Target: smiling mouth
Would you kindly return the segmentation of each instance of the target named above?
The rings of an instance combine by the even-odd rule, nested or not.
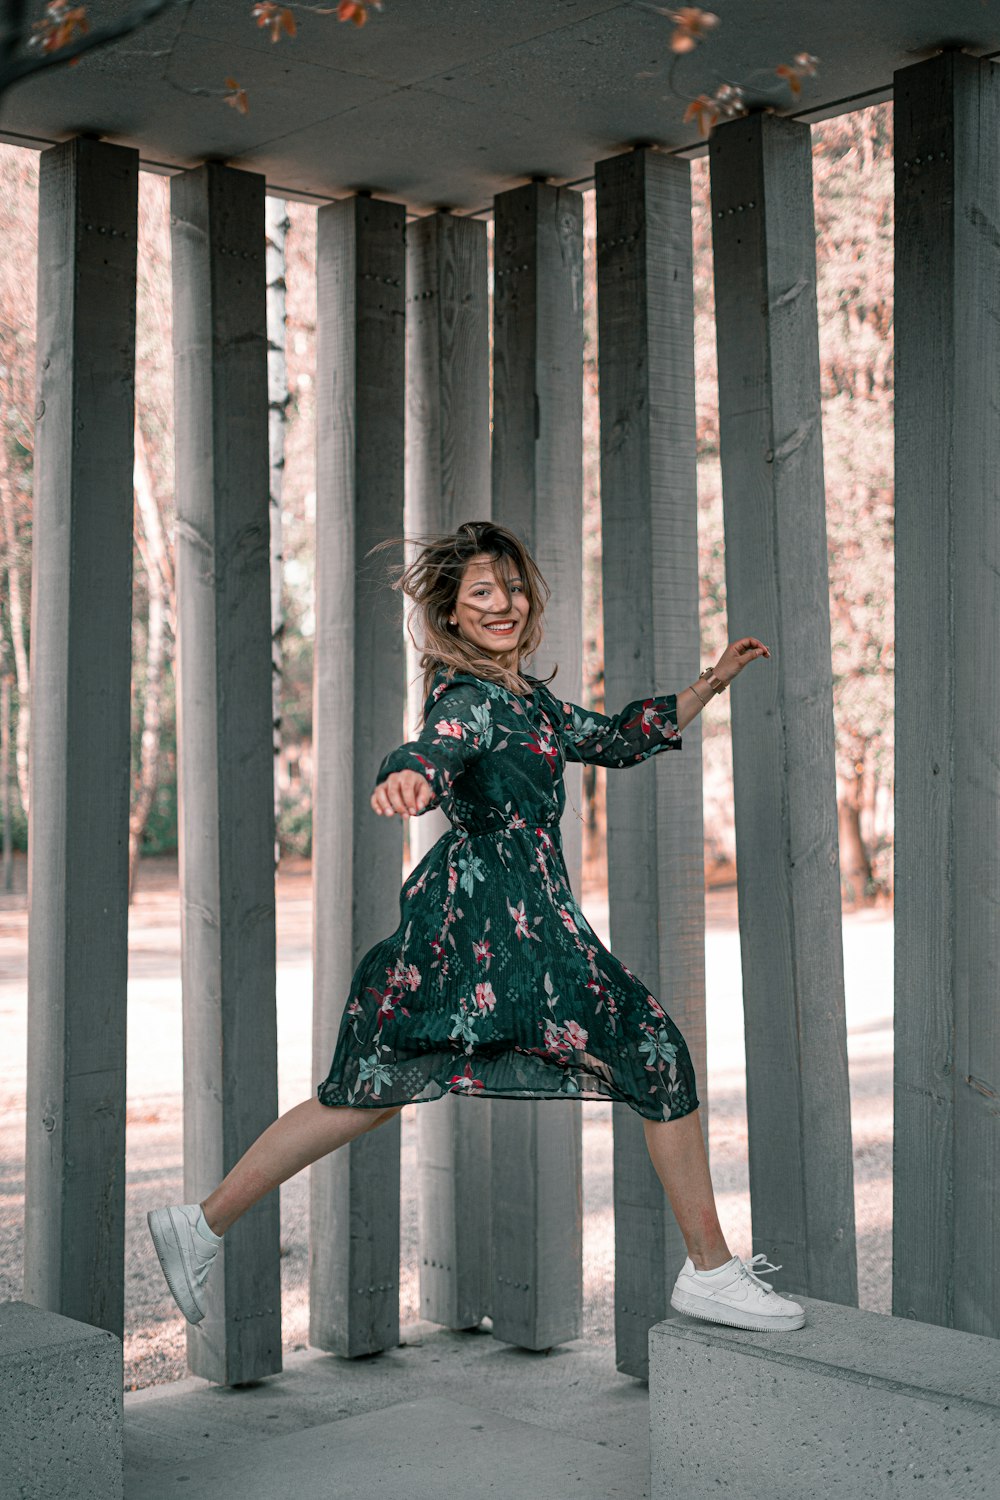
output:
[[[507,622],[501,625],[499,624],[486,624],[483,628],[496,635],[503,636],[512,634],[516,628],[516,622]]]

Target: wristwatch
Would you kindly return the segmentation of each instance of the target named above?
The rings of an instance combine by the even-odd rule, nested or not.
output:
[[[706,667],[699,675],[699,680],[705,680],[707,685],[713,694],[717,695],[723,691],[728,686],[728,682],[718,677],[714,667]]]

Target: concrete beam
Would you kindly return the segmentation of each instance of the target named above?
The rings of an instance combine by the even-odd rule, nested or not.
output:
[[[486,518],[490,515],[489,322],[487,225],[483,222],[440,212],[415,220],[407,227],[405,505],[407,535],[456,530],[463,521]],[[489,1174],[491,1100],[479,1099],[470,1106],[459,1094],[446,1094],[433,1109],[417,1109],[420,1306],[422,1317],[454,1329],[475,1326],[489,1310],[490,1212],[483,1185]],[[439,807],[407,823],[411,870],[451,824]],[[419,654],[407,637],[408,739],[415,738],[421,724],[424,698]]]
[[[690,168],[686,161],[642,148],[596,163],[604,630],[607,712],[654,691],[676,691],[698,676],[700,650],[695,432],[694,341]],[[700,1121],[707,1147],[704,933],[705,929],[701,725],[699,717],[685,731],[681,758],[655,758],[652,767],[628,776],[610,772],[606,784],[611,949],[657,994],[688,1042],[700,1087]],[[616,1359],[618,1370],[645,1379],[649,1328],[667,1314],[669,1289],[687,1251],[663,1187],[650,1161],[641,1117],[626,1104],[614,1103],[614,1134]]]
[[[171,182],[177,515],[176,554],[178,633],[178,759],[184,1055],[185,1202],[203,1200],[277,1115],[273,762],[270,645],[268,410],[266,356],[264,178],[211,163],[176,176]],[[234,1386],[281,1370],[279,1195],[275,1191],[256,1204],[228,1231],[207,1291],[207,1318],[187,1331],[190,1369],[209,1380]]]
[[[1000,615],[998,486],[1000,438],[997,386],[1000,343],[1000,73],[993,63],[957,53],[946,53],[895,74],[896,235],[895,368],[896,407],[895,782],[895,995],[893,1205],[893,1312],[1000,1338],[1000,1010],[996,1002],[1000,966],[1000,811],[995,779],[999,750],[994,622]]]
[[[521,535],[553,592],[546,612],[546,640],[530,670],[544,676],[559,662],[553,691],[579,702],[582,678],[582,315],[583,309],[582,196],[574,190],[533,182],[496,196],[494,220],[494,334],[493,519]],[[582,1125],[580,1100],[494,1100],[492,1105],[493,1335],[526,1348],[545,1348],[580,1336],[582,1315]],[[581,807],[581,765],[566,766],[567,809],[562,837],[569,877],[579,891],[582,841],[576,810]]]
[[[877,1500],[944,1495],[960,1500],[991,1500],[996,1493],[996,1457],[1000,1443],[1000,1341],[798,1295],[806,1312],[807,1324],[799,1330],[752,1332],[674,1315],[649,1331],[651,1500],[705,1500],[723,1495],[732,1500],[802,1500]],[[719,1407],[720,1392],[736,1392],[751,1428]],[[764,1279],[782,1291],[786,1277]]]
[[[852,1142],[846,1038],[825,500],[823,474],[810,129],[807,124],[759,113],[713,130],[710,147],[727,599],[730,640],[753,634],[771,647],[772,658],[731,687],[740,932],[743,967],[753,1248],[785,1267],[784,1286],[856,1305],[857,1301]]]
[[[387,568],[402,561],[402,545],[367,557],[371,546],[401,534],[404,516],[405,210],[396,203],[356,196],[325,206],[318,211],[317,491],[313,858],[314,906],[314,1072],[317,1080],[327,1076],[355,969],[364,953],[398,926],[403,820],[378,818],[369,804],[375,773],[386,750],[403,741],[405,693],[402,617],[386,586]],[[311,1166],[310,1344],[351,1357],[393,1347],[399,1340],[400,1119],[396,1116]]]
[[[32,712],[30,753],[28,1022],[24,1295],[30,1303],[124,1336],[126,1034],[134,392],[138,152],[79,137],[42,153],[39,182],[37,388],[32,565]]]

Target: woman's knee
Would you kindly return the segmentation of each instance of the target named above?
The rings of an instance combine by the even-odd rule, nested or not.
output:
[[[397,1105],[388,1107],[382,1110],[372,1111],[374,1118],[366,1128],[373,1129],[386,1122],[395,1115],[399,1114],[404,1107],[404,1103]]]

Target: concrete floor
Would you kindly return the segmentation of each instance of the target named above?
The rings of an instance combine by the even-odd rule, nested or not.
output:
[[[510,1500],[642,1500],[649,1496],[648,1386],[615,1370],[613,1351],[581,1339],[543,1352],[529,1352],[492,1339],[487,1318],[477,1331],[451,1332],[423,1322],[406,1326],[400,1347],[355,1360],[311,1350],[286,1355],[283,1373],[235,1390],[194,1377],[125,1394],[126,1500],[208,1500],[237,1494],[241,1500],[275,1500],[275,1496],[321,1495],[328,1499],[438,1500],[483,1495]]]

